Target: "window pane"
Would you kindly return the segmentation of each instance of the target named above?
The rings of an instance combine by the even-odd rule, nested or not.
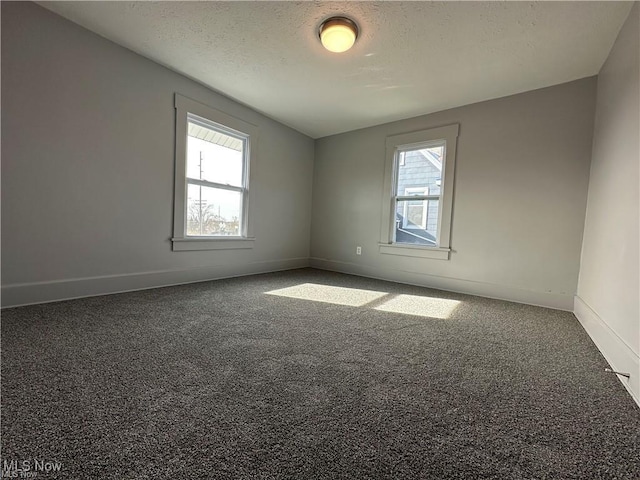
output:
[[[398,201],[396,209],[395,229],[396,243],[420,244],[425,245],[436,245],[438,221],[439,200],[433,199],[431,200],[416,200]]]
[[[202,122],[189,119],[188,124],[187,147],[187,170],[186,174],[188,178],[199,179],[221,184],[226,184],[241,187],[243,186],[243,175],[244,141],[221,132],[212,127],[208,127]]]
[[[441,145],[432,147],[412,150],[407,150],[400,152],[398,165],[397,186],[397,195],[440,195],[443,164],[444,145]]]
[[[189,184],[187,199],[187,236],[240,236],[242,201],[242,194],[237,192]]]

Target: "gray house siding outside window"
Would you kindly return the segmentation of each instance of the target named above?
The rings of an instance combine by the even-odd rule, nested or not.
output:
[[[441,187],[443,147],[439,147],[406,152],[400,159],[400,165],[398,169],[398,195],[439,195]],[[396,212],[396,241],[400,243],[409,243],[424,244],[425,240],[436,243],[438,220],[439,200],[417,200],[415,201],[399,203]]]

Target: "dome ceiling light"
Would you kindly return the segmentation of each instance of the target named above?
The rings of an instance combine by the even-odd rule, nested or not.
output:
[[[358,28],[355,22],[345,17],[331,17],[324,21],[319,28],[319,37],[323,46],[329,51],[337,53],[345,52],[351,48],[355,42],[358,36]]]

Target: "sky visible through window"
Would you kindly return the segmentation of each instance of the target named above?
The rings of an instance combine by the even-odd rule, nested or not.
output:
[[[239,236],[242,205],[242,193],[208,186],[188,184],[187,195],[187,235],[198,236]],[[190,133],[187,138],[187,178],[243,188],[243,152],[191,135],[191,129],[192,125],[190,121]],[[218,142],[222,143],[233,138],[213,130],[206,129],[205,138],[215,134]]]

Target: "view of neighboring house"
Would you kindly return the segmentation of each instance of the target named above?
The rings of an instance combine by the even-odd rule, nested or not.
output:
[[[398,161],[397,184],[397,193],[398,198],[396,210],[396,242],[429,245],[436,245],[443,162],[444,146],[440,145],[411,151],[401,152]],[[401,200],[401,197],[416,196],[421,198],[414,200]]]

